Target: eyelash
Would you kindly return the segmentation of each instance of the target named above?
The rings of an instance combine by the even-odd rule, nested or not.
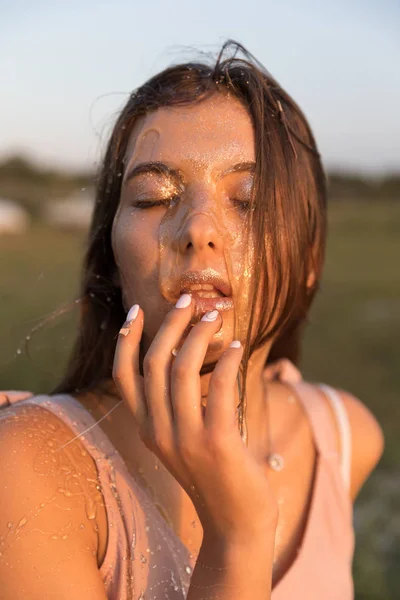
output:
[[[168,199],[149,201],[138,201],[134,203],[134,208],[144,209],[148,209],[153,207],[162,206],[168,206],[168,204],[175,200],[179,200],[179,196]],[[249,208],[250,203],[247,201],[241,201],[234,198],[231,202],[238,205],[241,212],[246,212]]]

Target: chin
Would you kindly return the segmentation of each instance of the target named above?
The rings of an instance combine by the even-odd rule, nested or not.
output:
[[[209,365],[217,362],[223,353],[229,345],[231,340],[227,341],[228,340],[221,338],[216,339],[212,339],[209,345],[203,364],[205,365]]]

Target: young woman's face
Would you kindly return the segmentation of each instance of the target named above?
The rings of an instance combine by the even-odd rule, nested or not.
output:
[[[194,306],[194,322],[207,311],[216,308],[222,313],[223,324],[210,346],[206,362],[216,360],[223,349],[235,338],[243,339],[247,323],[247,303],[252,260],[252,238],[247,236],[246,217],[252,190],[255,156],[253,127],[249,114],[237,99],[219,94],[201,103],[184,107],[159,109],[139,120],[132,133],[126,154],[120,202],[113,224],[112,242],[122,288],[125,309],[136,303],[143,308],[145,317],[143,338],[144,350],[148,348],[164,318],[183,292],[192,294]]]

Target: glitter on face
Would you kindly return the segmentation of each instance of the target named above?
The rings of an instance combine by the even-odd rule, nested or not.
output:
[[[186,272],[194,273],[192,285],[197,283],[208,284],[212,289],[190,289],[198,309],[194,322],[207,310],[209,305],[223,312],[223,326],[213,339],[215,349],[224,347],[234,338],[243,340],[248,322],[248,302],[253,260],[253,242],[246,226],[247,205],[251,199],[255,156],[253,130],[251,120],[245,108],[237,100],[220,95],[199,104],[186,107],[160,109],[146,116],[136,125],[130,140],[125,161],[126,166],[120,204],[113,226],[113,248],[120,274],[125,302],[128,307],[135,301],[143,307],[145,315],[144,341],[150,343],[166,314],[182,292],[181,278]],[[231,289],[229,299],[219,289],[214,276],[219,276]],[[145,171],[130,178],[133,171],[141,168]],[[242,168],[232,168],[240,164]]]

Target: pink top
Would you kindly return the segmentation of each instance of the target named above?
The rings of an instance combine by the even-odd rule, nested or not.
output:
[[[320,385],[325,396],[309,384],[302,383],[290,386],[301,401],[311,424],[318,455],[314,488],[306,527],[301,546],[294,562],[272,591],[272,600],[353,600],[353,586],[351,570],[354,546],[354,536],[352,524],[352,506],[348,491],[349,483],[351,444],[350,430],[344,406],[338,394],[331,387]],[[107,512],[108,528],[108,543],[105,557],[100,569],[108,600],[158,600],[166,598],[177,600],[186,597],[195,559],[164,520],[153,503],[149,495],[129,473],[121,457],[100,427],[94,427],[80,438],[96,462]],[[78,435],[95,424],[94,417],[71,395],[40,395],[24,399],[15,394],[8,394],[10,404],[17,402],[38,404],[56,414]],[[336,442],[335,427],[326,400],[330,402],[336,416],[341,438],[341,451],[339,456]]]

